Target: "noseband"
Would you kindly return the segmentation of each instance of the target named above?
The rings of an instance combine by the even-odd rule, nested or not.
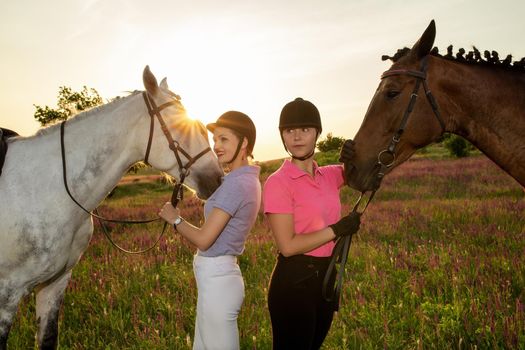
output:
[[[387,169],[393,165],[396,155],[395,150],[405,129],[410,115],[415,105],[421,83],[422,83],[428,101],[442,129],[441,133],[445,133],[445,124],[441,116],[437,103],[428,86],[426,79],[426,72],[428,64],[428,55],[421,60],[420,71],[405,69],[397,69],[385,71],[381,76],[382,79],[392,76],[401,75],[408,75],[416,78],[416,83],[412,92],[409,102],[397,131],[394,134],[387,148],[378,153],[378,160],[379,172],[377,173],[375,189],[371,193],[366,203],[364,209],[359,213],[361,214],[367,209],[368,205],[373,198],[380,185],[382,180],[386,173]],[[325,300],[334,302],[334,307],[336,311],[339,309],[339,303],[345,264],[346,263],[351,242],[352,236],[347,236],[338,239],[334,248],[329,266],[324,279],[322,292]],[[336,266],[336,262],[340,264],[337,274],[336,284],[330,291],[330,296],[328,289],[330,285],[330,278],[332,273]],[[366,191],[361,193],[352,211],[356,213]]]
[[[176,94],[172,95],[175,99],[157,107],[153,100],[146,91],[142,94],[150,116],[150,128],[148,142],[144,162],[149,165],[148,161],[153,138],[155,115],[159,121],[162,130],[168,142],[169,148],[173,151],[179,167],[179,181],[175,186],[171,198],[172,204],[175,208],[182,197],[183,190],[182,186],[185,179],[189,172],[189,168],[200,158],[210,151],[211,147],[208,147],[192,158],[180,145],[178,141],[174,141],[160,112],[164,109],[172,105],[178,104],[180,99]],[[81,208],[85,212],[99,220],[104,233],[112,245],[121,251],[130,254],[139,254],[144,253],[154,248],[160,240],[166,229],[167,223],[165,223],[162,231],[151,247],[137,251],[130,251],[123,248],[113,241],[103,222],[107,222],[131,224],[139,224],[150,223],[159,220],[159,218],[143,220],[115,220],[99,216],[96,207],[92,213],[79,203],[74,197],[70,191],[67,180],[66,162],[64,141],[65,125],[66,121],[63,121],[60,126],[60,136],[63,174],[63,179],[66,191],[75,204]],[[185,164],[182,163],[179,152],[189,161]]]

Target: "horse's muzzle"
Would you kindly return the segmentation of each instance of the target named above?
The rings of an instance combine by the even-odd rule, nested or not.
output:
[[[204,175],[197,178],[197,194],[199,198],[204,199],[208,199],[217,189],[222,183],[223,176],[208,176]]]
[[[379,164],[375,166],[369,167],[368,170],[358,167],[354,164],[350,162],[344,164],[345,183],[350,187],[360,192],[372,191],[376,191],[379,187],[381,183],[383,176],[379,176],[379,172],[380,168]]]

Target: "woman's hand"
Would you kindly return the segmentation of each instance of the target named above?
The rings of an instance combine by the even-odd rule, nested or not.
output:
[[[347,139],[343,144],[341,148],[340,153],[339,162],[347,163],[355,154],[355,142],[351,139]]]
[[[286,257],[306,253],[334,239],[334,231],[329,227],[316,231],[304,234],[296,234],[294,231],[294,222],[292,214],[286,214],[268,213],[267,217],[278,248],[281,254]]]
[[[329,226],[333,230],[336,237],[340,237],[351,236],[356,233],[359,229],[360,225],[360,218],[361,214],[357,212],[352,212],[346,216],[342,217],[339,221]]]
[[[166,202],[159,212],[158,215],[163,219],[170,224],[173,224],[178,217],[180,217],[180,209],[176,208],[175,209],[171,203],[172,202]]]

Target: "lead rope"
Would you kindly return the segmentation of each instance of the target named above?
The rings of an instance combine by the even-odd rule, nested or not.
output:
[[[135,251],[131,251],[121,247],[112,239],[106,226],[103,221],[98,215],[97,209],[93,210],[97,215],[93,215],[98,219],[99,223],[102,228],[104,234],[111,244],[119,250],[125,253],[130,254],[142,254],[147,252],[155,248],[158,243],[163,236],[165,232],[167,226],[167,222],[164,222],[162,232],[151,246],[142,250]],[[176,208],[179,202],[179,201],[183,199],[183,183],[186,175],[181,175],[180,182],[176,184],[172,193],[171,200],[172,205]],[[158,218],[153,220],[153,221],[158,220]],[[108,219],[104,221],[109,221]]]

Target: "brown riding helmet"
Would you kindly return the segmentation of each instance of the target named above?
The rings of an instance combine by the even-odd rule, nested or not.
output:
[[[247,138],[248,143],[247,148],[247,155],[252,157],[252,154],[256,139],[256,129],[254,124],[252,120],[245,114],[241,112],[235,111],[228,111],[223,114],[219,117],[215,123],[206,124],[206,128],[213,133],[216,127],[224,127],[233,130],[239,134]],[[242,138],[240,141],[242,142]]]

